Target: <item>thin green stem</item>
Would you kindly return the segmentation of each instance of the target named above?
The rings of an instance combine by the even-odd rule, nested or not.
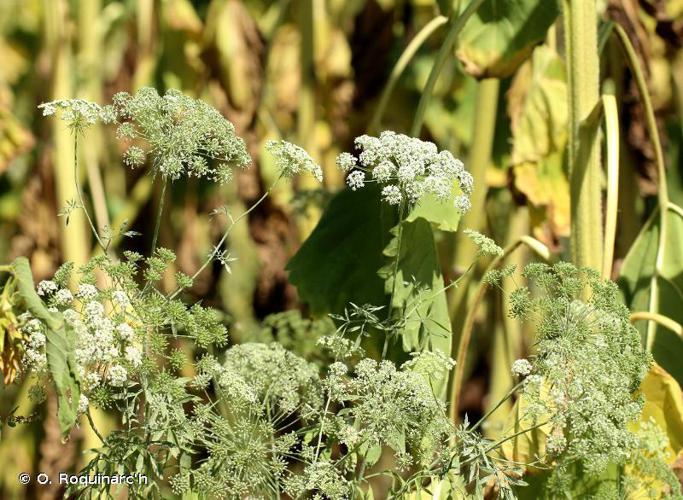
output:
[[[448,58],[452,56],[453,51],[456,45],[457,39],[462,29],[471,16],[475,13],[485,0],[472,0],[462,13],[458,17],[454,11],[449,30],[437,56],[420,99],[411,129],[410,135],[415,136],[419,135],[424,122],[424,116],[440,74]]]
[[[86,409],[86,414],[89,424],[93,431],[103,444],[105,442],[104,438],[97,428],[91,414],[90,408]]]
[[[232,219],[230,224],[219,241],[215,246],[212,252],[197,271],[191,276],[191,280],[193,280],[213,261],[230,234],[235,225],[259,206],[269,195],[279,180],[279,177],[273,184],[251,207],[233,220]],[[169,297],[169,301],[173,299],[181,292],[182,288],[178,287]]]
[[[463,381],[467,356],[473,332],[474,324],[478,307],[482,300],[488,288],[488,284],[483,280],[479,282],[475,296],[467,311],[463,329],[460,338],[457,350],[456,364],[451,387],[450,409],[449,414],[454,422],[457,418],[460,392]],[[489,271],[497,267],[513,252],[521,245],[526,245],[545,260],[550,260],[550,252],[544,244],[534,238],[527,236],[522,236],[506,247],[502,254],[493,259],[486,269],[485,274]],[[455,343],[455,336],[453,339]]]
[[[670,205],[664,155],[653,106],[645,78],[636,53],[625,31],[619,24],[615,24],[614,29],[621,46],[624,51],[627,61],[636,81],[644,109],[648,131],[654,147],[659,180],[658,200],[660,219],[659,238],[654,271],[651,280],[649,299],[649,313],[657,313],[659,309],[659,286],[658,279],[662,272],[664,263],[668,232],[668,211]],[[646,347],[648,352],[652,351],[656,334],[656,323],[649,321],[646,337]]]
[[[392,273],[392,289],[389,301],[387,315],[387,320],[392,319],[394,300],[397,288],[398,274],[400,262],[403,230],[403,221],[405,209],[405,205],[402,201],[399,210],[396,252],[396,256]],[[388,334],[385,337],[382,355],[382,359],[384,359],[388,351],[389,339],[390,341]]]
[[[471,427],[471,430],[475,430],[483,423],[499,408],[513,395],[518,388],[522,386],[524,382],[523,381],[516,384],[508,391],[506,395],[502,398],[490,409]]]
[[[163,214],[165,195],[168,180],[164,176],[162,187],[159,203],[158,213],[157,214],[152,242],[150,255],[153,256],[156,249]]]
[[[393,68],[388,80],[384,88],[378,104],[369,123],[368,129],[370,133],[377,132],[380,127],[382,118],[392,93],[399,79],[408,65],[424,42],[439,28],[449,21],[445,16],[437,16],[424,26],[412,39],[406,47]]]
[[[81,189],[79,180],[78,143],[78,137],[79,131],[74,131],[74,180],[76,191],[79,201],[81,207],[92,232],[101,248],[106,252],[107,248],[105,244],[102,241],[96,228],[95,227],[87,209]]]

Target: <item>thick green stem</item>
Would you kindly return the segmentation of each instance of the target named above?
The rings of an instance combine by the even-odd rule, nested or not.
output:
[[[473,126],[473,138],[467,166],[475,181],[475,186],[471,198],[472,208],[462,219],[460,225],[467,228],[480,229],[485,223],[485,207],[487,192],[485,177],[486,170],[491,160],[494,139],[499,91],[499,81],[495,79],[486,79],[479,83],[475,107],[478,111],[475,115]],[[469,276],[453,293],[449,308],[449,315],[451,319],[454,343],[458,335],[462,335],[467,302],[470,292],[473,276]],[[474,248],[461,231],[455,234],[454,252],[452,260],[456,272],[461,273],[473,262],[476,257]]]
[[[606,127],[607,171],[607,193],[605,223],[605,237],[602,274],[603,279],[611,279],[615,244],[618,212],[619,178],[619,120],[615,95],[611,94],[602,96]]]
[[[601,194],[601,182],[600,147],[597,127],[588,126],[588,119],[599,104],[599,66],[597,13],[595,0],[563,0],[562,5],[565,24],[565,45],[568,70],[570,135],[568,151],[571,199],[571,253],[573,262],[579,266],[601,270],[603,263],[603,240]]]

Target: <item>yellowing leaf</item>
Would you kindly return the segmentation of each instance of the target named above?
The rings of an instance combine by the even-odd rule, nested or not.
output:
[[[645,399],[641,421],[645,422],[652,418],[662,430],[666,432],[669,439],[669,448],[670,458],[672,463],[683,448],[683,396],[680,385],[673,377],[657,364],[653,363],[652,367],[641,384],[640,391]]]
[[[33,137],[29,131],[25,129],[11,113],[6,109],[0,106],[0,173],[5,171],[16,157],[24,152],[33,145],[34,141]]]
[[[506,441],[502,445],[502,453],[507,460],[514,461],[520,463],[530,463],[536,461],[538,457],[542,457],[545,453],[545,449],[546,441],[551,429],[550,424],[546,424],[542,426],[527,432],[522,432],[526,429],[530,429],[547,419],[543,415],[539,415],[535,421],[529,414],[529,407],[528,398],[522,394],[516,402],[512,411],[509,416],[504,436],[516,436]],[[547,387],[542,390],[547,394]]]
[[[532,59],[524,64],[516,74],[507,96],[508,102],[508,112],[511,119],[511,127],[513,139],[512,158],[513,165],[531,162],[537,163],[552,154],[563,150],[567,139],[568,116],[566,75],[564,62],[555,51],[546,46],[541,46],[534,50]]]
[[[537,208],[543,208],[546,212],[546,219],[553,233],[560,236],[568,236],[570,228],[570,202],[569,183],[562,165],[562,155],[558,153],[552,155],[538,164],[528,163],[517,165],[513,168],[515,187],[520,191],[525,194],[531,204]]]

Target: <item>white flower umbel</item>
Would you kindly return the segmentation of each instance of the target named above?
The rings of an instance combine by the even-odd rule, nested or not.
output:
[[[98,293],[97,289],[94,285],[90,284],[81,284],[78,288],[76,295],[79,299],[86,301],[90,300],[96,297]]]
[[[37,294],[40,296],[46,296],[50,295],[54,293],[59,289],[58,285],[54,281],[48,280],[42,280],[37,287]]]
[[[366,174],[370,175],[372,181],[384,186],[382,190],[382,199],[392,205],[397,205],[405,201],[410,205],[416,204],[424,195],[429,194],[444,202],[451,202],[462,214],[470,208],[469,198],[473,188],[473,178],[465,169],[463,163],[457,159],[448,151],[439,151],[435,144],[415,138],[385,130],[379,137],[364,135],[355,139],[355,146],[360,152],[358,160],[348,153],[342,153],[337,159],[337,165],[343,172],[351,172],[347,178],[347,184],[354,190],[362,188],[367,181]]]
[[[520,377],[525,377],[530,374],[532,370],[532,366],[530,362],[526,359],[518,359],[513,362],[511,369],[513,375]]]
[[[121,387],[126,383],[128,375],[127,370],[122,366],[117,364],[111,366],[108,372],[108,377],[110,382],[112,386],[117,387]]]
[[[279,171],[283,177],[291,177],[303,171],[309,172],[321,183],[323,179],[323,173],[322,169],[310,156],[305,150],[298,146],[289,142],[282,140],[277,141],[273,140],[269,140],[266,144],[266,149],[275,157]]]

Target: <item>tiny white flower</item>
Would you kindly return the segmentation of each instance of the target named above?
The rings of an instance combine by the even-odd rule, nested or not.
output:
[[[92,299],[97,295],[98,291],[94,285],[90,284],[81,284],[78,289],[76,296],[80,299],[84,300],[88,300]]]
[[[340,154],[337,158],[336,163],[339,169],[344,172],[349,172],[355,168],[357,164],[357,161],[355,157],[349,153],[345,152]]]
[[[43,296],[50,295],[56,292],[59,288],[57,284],[53,281],[49,280],[42,280],[37,287],[37,291],[38,295]]]
[[[85,394],[81,393],[80,395],[78,409],[78,413],[82,414],[87,412],[89,404],[89,400],[87,396]]]
[[[117,290],[113,292],[112,297],[113,302],[116,303],[119,307],[124,308],[130,304],[130,301],[126,292],[121,290]]]
[[[531,373],[533,367],[530,362],[526,359],[517,359],[513,364],[511,370],[514,376],[525,377]]]
[[[118,333],[120,338],[125,341],[132,339],[134,332],[133,328],[127,323],[121,323],[115,328]]]
[[[306,171],[310,173],[321,183],[323,179],[323,173],[322,169],[310,156],[303,148],[284,140],[277,141],[273,140],[269,140],[266,144],[266,149],[276,158],[278,167],[282,175],[286,177],[290,177],[302,171]]]
[[[395,185],[387,185],[382,190],[382,197],[385,201],[391,205],[399,205],[403,198],[399,187]]]
[[[56,303],[61,306],[65,306],[73,301],[73,295],[69,289],[64,288],[57,291],[54,298]]]
[[[46,337],[43,333],[39,332],[35,332],[30,336],[29,340],[29,344],[35,349],[39,349],[44,346],[45,346],[46,342]]]
[[[96,326],[97,322],[102,319],[104,312],[104,306],[98,302],[92,301],[87,303],[84,309],[84,314],[87,320],[94,326]]]
[[[356,170],[348,176],[346,181],[349,187],[354,191],[360,188],[363,188],[365,184],[365,176],[364,172]]]
[[[125,352],[125,359],[130,362],[133,367],[138,367],[142,362],[142,352],[138,347],[134,346],[127,346]]]
[[[120,387],[124,385],[127,380],[128,374],[126,368],[120,365],[116,364],[110,367],[108,371],[108,377],[110,382],[112,386],[116,387]]]
[[[101,377],[98,372],[93,371],[89,372],[88,372],[85,378],[86,385],[91,388],[98,386],[101,382]]]

